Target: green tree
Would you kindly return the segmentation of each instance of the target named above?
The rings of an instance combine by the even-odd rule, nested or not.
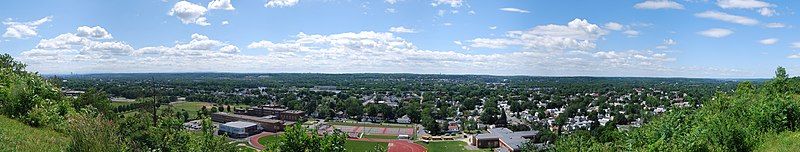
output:
[[[76,109],[81,109],[89,107],[93,107],[100,113],[107,115],[111,114],[111,102],[108,95],[104,91],[100,91],[93,88],[91,88],[84,93],[78,96],[78,97],[73,103],[73,107]]]

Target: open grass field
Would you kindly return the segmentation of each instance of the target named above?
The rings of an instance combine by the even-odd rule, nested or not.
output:
[[[66,151],[70,143],[69,138],[64,135],[48,129],[34,128],[12,119],[8,118],[5,116],[0,116],[0,152],[11,151],[28,151],[35,152],[58,151]]]
[[[201,110],[203,106],[206,106],[210,111],[210,108],[214,105],[213,103],[203,102],[181,102],[177,103],[168,105],[162,105],[159,109],[161,110],[166,109],[167,106],[172,106],[173,110],[179,112],[183,110],[187,111],[190,119],[193,119],[197,117],[197,111]],[[112,102],[112,106],[114,107],[127,104],[131,104],[133,103],[117,102]],[[135,114],[137,111],[133,110],[132,111],[128,111],[123,113],[123,115],[127,116],[131,116]],[[250,107],[246,105],[232,105],[231,104],[232,108],[237,107]]]
[[[491,149],[469,150],[468,150],[464,147],[467,143],[460,141],[446,141],[442,142],[431,142],[427,143],[421,142],[414,142],[421,145],[427,148],[428,152],[490,152],[493,150]]]
[[[800,132],[784,132],[766,140],[755,151],[760,152],[758,151],[767,152],[789,152],[796,151],[800,150]]]
[[[267,146],[271,143],[279,142],[278,141],[279,139],[279,135],[272,135],[264,137],[258,139],[258,142],[263,145],[266,146]]]
[[[347,140],[345,143],[345,147],[346,151],[351,152],[364,152],[369,151],[373,149],[377,146],[380,146],[384,148],[382,149],[387,149],[388,147],[388,143],[378,142],[358,141]]]

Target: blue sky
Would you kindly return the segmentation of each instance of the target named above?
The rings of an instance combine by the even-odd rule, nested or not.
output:
[[[799,21],[793,6],[800,6],[798,1],[730,0],[581,1],[577,0],[548,1],[544,0],[401,0],[369,1],[303,0],[233,1],[219,0],[163,1],[159,0],[119,1],[88,0],[78,1],[32,1],[8,2],[0,7],[0,13],[5,31],[0,39],[0,52],[9,54],[28,64],[30,70],[48,74],[151,72],[309,72],[332,73],[416,73],[566,76],[730,77],[771,77],[776,66],[786,66],[790,74],[796,74],[800,62],[800,32],[794,27]]]

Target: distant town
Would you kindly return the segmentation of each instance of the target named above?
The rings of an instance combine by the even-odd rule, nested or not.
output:
[[[216,127],[216,134],[261,150],[266,148],[270,137],[280,134],[288,127],[297,124],[322,134],[336,130],[346,133],[349,140],[359,141],[388,142],[395,140],[405,140],[411,143],[445,143],[462,147],[466,150],[517,151],[527,148],[543,150],[552,146],[558,135],[584,131],[597,132],[623,130],[639,127],[654,117],[675,108],[696,108],[702,106],[702,100],[709,100],[716,91],[731,91],[736,81],[707,79],[544,77],[461,76],[439,75],[382,74],[234,74],[194,73],[190,74],[107,74],[58,76],[64,94],[76,98],[91,86],[106,91],[116,111],[128,115],[137,112],[135,105],[143,105],[154,98],[165,107],[179,109],[179,114],[187,113],[182,126],[187,130],[201,130],[201,117],[210,117]]]

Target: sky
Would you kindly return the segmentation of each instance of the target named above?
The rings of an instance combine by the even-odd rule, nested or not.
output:
[[[800,74],[800,31],[796,27],[800,22],[795,10],[800,1],[734,0],[627,0],[623,1],[545,0],[234,0],[192,0],[186,1],[164,0],[111,1],[103,0],[54,1],[27,0],[10,2],[0,5],[1,26],[0,53],[7,53],[28,65],[28,70],[46,74],[175,72],[297,73],[393,73],[564,76],[683,77],[712,78],[772,78],[776,66],[786,67],[789,74]]]

